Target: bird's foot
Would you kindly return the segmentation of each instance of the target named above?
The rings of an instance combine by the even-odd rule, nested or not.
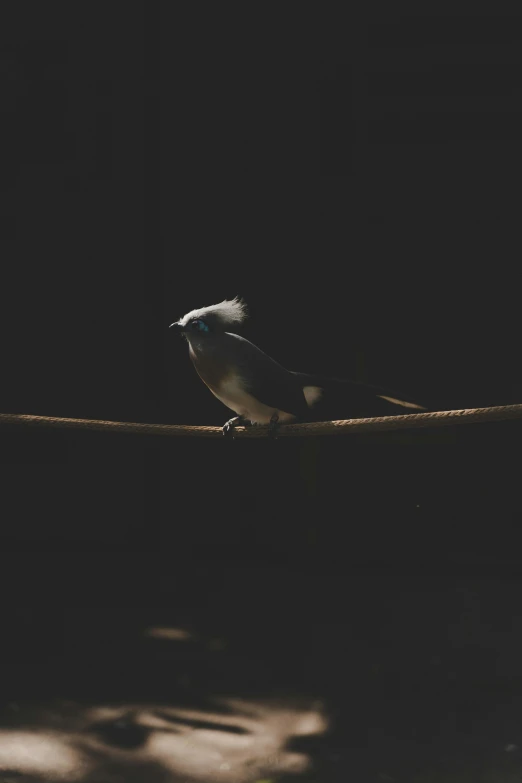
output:
[[[277,435],[278,427],[280,426],[279,421],[279,417],[277,413],[274,413],[271,418],[268,427],[268,437],[273,439],[277,439]]]
[[[227,437],[231,436],[235,438],[234,431],[237,426],[248,426],[252,423],[242,416],[235,416],[227,421],[222,428],[223,435]]]

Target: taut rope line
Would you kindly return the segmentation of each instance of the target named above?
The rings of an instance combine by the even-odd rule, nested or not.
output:
[[[277,437],[300,437],[310,435],[347,435],[363,432],[401,430],[447,426],[460,424],[522,419],[522,404],[503,406],[419,413],[395,416],[318,422],[308,422],[282,425],[277,432]],[[89,430],[177,437],[194,437],[223,438],[221,427],[211,426],[174,425],[65,418],[20,414],[0,414],[0,425],[19,425],[23,427],[46,427]],[[267,427],[259,426],[239,427],[234,431],[237,438],[258,438],[267,437]]]

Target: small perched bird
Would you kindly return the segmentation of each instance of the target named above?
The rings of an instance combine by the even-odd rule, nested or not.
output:
[[[214,395],[237,415],[224,424],[223,433],[228,436],[237,425],[269,424],[272,434],[279,424],[299,420],[311,420],[328,397],[341,396],[345,406],[344,417],[382,415],[426,409],[417,404],[400,398],[394,393],[378,387],[332,378],[326,378],[287,370],[251,342],[232,331],[246,319],[247,312],[245,303],[237,298],[191,311],[169,327],[181,333],[189,342],[189,354],[198,374]]]

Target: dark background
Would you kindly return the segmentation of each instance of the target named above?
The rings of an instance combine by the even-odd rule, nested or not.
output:
[[[167,423],[222,424],[229,414],[196,377],[183,342],[170,337],[167,326],[190,309],[241,294],[252,315],[243,333],[288,368],[374,382],[403,391],[436,409],[501,404],[522,401],[522,379],[518,365],[519,317],[517,271],[520,246],[518,220],[522,122],[519,62],[522,19],[518,16],[438,14],[327,18],[319,26],[305,9],[272,19],[268,14],[240,32],[222,8],[191,15],[165,4],[108,4],[103,13],[82,4],[6,6],[2,34],[2,184],[3,332],[1,409],[5,412]],[[100,434],[2,431],[6,508],[4,534],[27,544],[53,538],[113,547],[158,548],[180,534],[183,518],[205,530],[245,528],[244,510],[269,501],[272,521],[285,503],[295,506],[315,492],[319,501],[348,512],[362,479],[349,476],[354,466],[385,506],[384,480],[410,505],[425,483],[432,497],[454,492],[442,475],[451,463],[473,490],[471,502],[484,487],[473,461],[485,472],[511,470],[517,426],[508,424],[437,435],[419,432],[406,439],[399,437],[336,439],[321,442],[316,468],[330,484],[312,487],[296,455],[313,447],[282,442],[266,457],[267,444],[153,440]],[[299,533],[298,514],[284,512],[285,523]],[[490,433],[501,433],[502,444],[488,445]],[[367,464],[356,457],[370,448]]]
[[[2,412],[153,422],[221,425],[230,413],[203,387],[190,364],[185,344],[169,335],[167,325],[191,309],[240,294],[252,313],[243,333],[288,368],[351,377],[400,389],[438,409],[522,402],[519,344],[520,181],[522,173],[521,16],[423,9],[417,16],[325,13],[319,22],[313,7],[258,8],[251,18],[217,4],[187,11],[169,4],[9,4],[2,9],[0,73],[3,164],[1,182]],[[244,567],[281,568],[306,585],[317,617],[328,605],[333,616],[344,617],[346,596],[362,571],[385,593],[403,579],[414,592],[422,576],[433,589],[453,589],[461,580],[510,577],[518,591],[521,506],[518,422],[374,436],[227,442],[9,428],[0,429],[2,574],[8,591],[19,601],[45,596],[65,606],[70,601],[190,603],[197,564],[200,601],[219,584],[249,608],[238,574]],[[294,596],[274,590],[270,606],[294,606]]]

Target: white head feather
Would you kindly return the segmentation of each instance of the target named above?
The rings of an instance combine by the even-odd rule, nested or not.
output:
[[[242,323],[247,317],[247,306],[240,298],[236,297],[231,300],[225,300],[217,304],[193,310],[188,313],[181,318],[178,323],[183,327],[190,321],[197,318],[212,320],[223,329]]]

